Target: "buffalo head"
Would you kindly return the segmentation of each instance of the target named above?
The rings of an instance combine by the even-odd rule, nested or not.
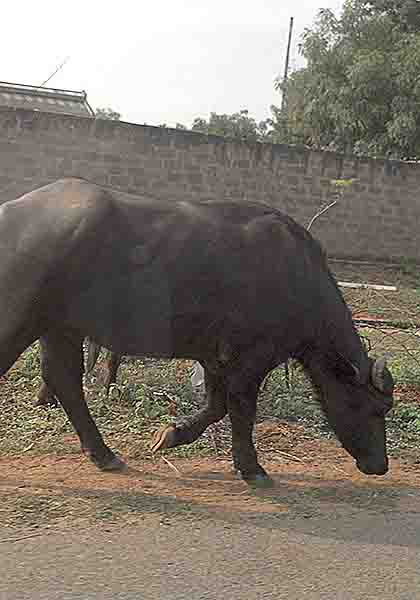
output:
[[[366,474],[384,475],[388,469],[388,461],[386,447],[385,417],[393,404],[393,378],[386,366],[385,359],[368,360],[362,376],[359,369],[350,363],[326,364],[312,363],[308,369],[312,380],[319,393],[319,400],[330,424],[343,446],[355,460],[359,470]]]

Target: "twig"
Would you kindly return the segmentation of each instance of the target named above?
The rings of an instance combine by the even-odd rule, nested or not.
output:
[[[334,201],[314,215],[310,221],[307,227],[307,230],[310,230],[311,227],[317,218],[321,216],[323,214],[330,208],[336,204],[337,204],[337,200],[334,200]]]
[[[162,460],[166,463],[167,463],[170,468],[178,475],[181,476],[181,473],[169,460],[162,456]]]
[[[305,461],[295,456],[283,451],[277,450],[275,452],[285,457],[296,461],[297,462],[301,463],[305,463]]]
[[[368,294],[367,301],[371,297],[380,297],[387,305],[389,309],[399,313],[401,313],[401,307],[395,302],[392,301],[395,300],[395,296],[390,296],[381,292],[380,290],[375,290],[375,293]],[[404,314],[415,318],[418,316],[418,312],[414,312],[408,311],[405,307]]]
[[[401,269],[401,263],[384,262],[378,261],[376,262],[360,260],[352,259],[344,259],[328,257],[329,262],[344,263],[342,264],[369,266],[375,267],[379,267],[382,269],[392,268],[396,268]]]
[[[397,287],[393,286],[373,284],[362,283],[340,282],[339,280],[338,285],[341,287],[347,288],[362,289],[382,290],[387,291],[397,291]]]
[[[329,466],[331,467],[338,472],[347,476],[348,476],[348,473],[344,470],[332,464]]]
[[[373,319],[360,317],[356,317],[358,313],[366,311],[359,311],[353,315],[353,321],[356,327],[365,327],[373,329],[393,329],[398,332],[407,331],[413,335],[419,336],[417,332],[420,328],[420,323],[408,321],[402,321],[390,319]]]
[[[83,457],[85,457],[84,452],[81,457],[82,459],[76,467],[68,471],[70,472],[58,481],[61,483],[63,483],[69,479],[69,477],[73,476],[82,466],[82,465],[86,463],[83,461]]]
[[[43,534],[40,532],[38,533],[36,533],[23,536],[16,538],[8,538],[0,539],[0,543],[13,542],[15,542],[23,540],[34,537],[40,536]]]
[[[415,354],[412,353],[416,351],[415,347],[412,349],[408,347],[405,343],[399,340],[398,342],[400,346],[401,347],[402,347],[408,356],[419,366],[420,366],[420,364],[419,360]],[[378,344],[383,342],[386,338],[391,337],[392,337],[400,332],[397,330],[393,332],[384,333],[383,337],[378,342]]]

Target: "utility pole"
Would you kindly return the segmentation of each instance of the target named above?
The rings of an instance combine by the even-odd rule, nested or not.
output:
[[[286,93],[285,86],[287,81],[288,75],[290,55],[290,50],[292,37],[293,23],[294,18],[292,17],[290,18],[289,31],[287,49],[285,63],[284,75],[283,80],[283,90],[282,95],[281,110],[283,110],[285,106],[286,98]]]

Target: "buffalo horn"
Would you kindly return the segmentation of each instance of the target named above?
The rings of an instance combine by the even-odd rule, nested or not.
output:
[[[382,357],[374,361],[372,365],[371,374],[372,381],[374,386],[380,391],[384,392],[385,388],[384,376],[384,372],[386,365],[386,358]]]

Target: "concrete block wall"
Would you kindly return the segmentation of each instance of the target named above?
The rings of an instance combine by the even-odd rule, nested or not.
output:
[[[134,193],[145,193],[177,199],[200,197],[209,200],[223,197],[267,202],[286,212],[305,226],[323,204],[332,200],[335,192],[330,180],[349,177],[358,181],[345,191],[337,204],[315,222],[311,231],[324,245],[331,257],[382,260],[418,259],[418,230],[420,219],[420,164],[352,157],[282,145],[240,143],[192,132],[81,117],[13,109],[0,109],[0,203],[17,197],[28,191],[64,176],[77,176]]]

